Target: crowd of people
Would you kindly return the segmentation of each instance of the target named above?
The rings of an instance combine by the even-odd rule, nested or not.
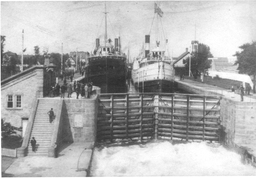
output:
[[[246,83],[245,85],[245,89],[242,83],[239,87],[238,86],[236,90],[233,85],[231,88],[231,91],[234,93],[239,93],[241,97],[241,101],[245,100],[244,99],[244,95],[250,95],[251,89],[252,89],[250,85],[251,84]]]
[[[76,92],[76,98],[79,99],[79,97],[84,98],[90,98],[90,97],[92,94],[93,90],[93,86],[92,82],[86,83],[85,84],[81,82],[74,80],[76,81],[72,81],[72,78],[69,83],[67,82],[66,78],[63,78],[63,84],[56,83],[54,87],[52,87],[52,92],[54,97],[59,96],[64,99],[67,94],[67,98],[71,98],[72,93]]]

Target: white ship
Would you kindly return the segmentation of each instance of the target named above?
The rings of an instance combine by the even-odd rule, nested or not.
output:
[[[135,89],[141,92],[173,92],[174,88],[174,80],[175,72],[173,67],[173,63],[172,59],[168,55],[167,48],[168,40],[165,40],[162,46],[160,39],[156,37],[156,42],[153,49],[150,51],[150,35],[145,35],[145,56],[138,59],[134,61],[133,65],[132,74],[132,81],[135,87]],[[155,12],[158,20],[162,17],[163,13],[159,7],[155,3]]]

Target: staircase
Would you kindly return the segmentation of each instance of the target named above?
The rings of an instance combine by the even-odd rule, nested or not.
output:
[[[46,98],[42,99],[39,99],[39,102],[35,117],[34,123],[31,134],[28,147],[28,156],[48,156],[48,150],[50,146],[53,132],[54,128],[54,124],[55,122],[54,120],[51,124],[49,121],[49,117],[47,113],[52,107],[55,115],[56,116],[59,112],[58,113],[58,108],[60,101],[58,97],[58,99],[50,98]],[[30,141],[33,138],[31,137],[35,137],[37,146],[36,152],[33,152],[32,149]]]

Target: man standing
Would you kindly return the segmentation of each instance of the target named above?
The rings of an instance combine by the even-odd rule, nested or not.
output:
[[[65,96],[66,86],[63,84],[61,87],[61,98],[64,98]]]
[[[68,84],[67,93],[68,91],[68,98],[71,98],[72,90],[72,84],[70,84],[72,83]]]
[[[36,151],[36,141],[34,137],[32,137],[31,144],[33,153],[34,152]]]
[[[84,88],[85,94],[85,98],[88,98],[88,85],[86,83]]]
[[[79,98],[81,86],[79,82],[77,82],[76,90],[77,98],[78,99]]]
[[[55,116],[54,113],[54,112],[52,107],[50,111],[49,110],[47,114],[49,115],[49,122],[52,123],[52,121],[53,121]]]
[[[243,83],[242,85],[241,83],[240,89],[241,101],[243,101],[244,91]]]

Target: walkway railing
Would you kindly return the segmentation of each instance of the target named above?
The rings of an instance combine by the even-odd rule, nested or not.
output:
[[[219,130],[220,108],[219,103],[220,99],[214,96],[191,95],[179,94],[161,94],[157,93],[129,94],[101,94],[99,98],[99,107],[97,127],[97,141],[100,143],[133,142],[145,142],[154,139],[168,139],[172,140],[176,139],[191,140],[200,140],[219,141],[219,136],[218,132]]]

